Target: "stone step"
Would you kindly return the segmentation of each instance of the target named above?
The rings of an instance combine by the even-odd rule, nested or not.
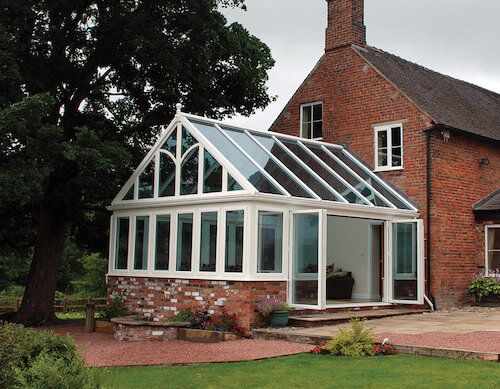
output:
[[[383,308],[381,309],[359,310],[355,310],[335,312],[323,312],[304,314],[299,314],[290,316],[288,325],[296,327],[316,327],[337,324],[347,322],[352,318],[358,318],[367,320],[395,316],[427,312],[430,310],[424,309],[402,308]]]

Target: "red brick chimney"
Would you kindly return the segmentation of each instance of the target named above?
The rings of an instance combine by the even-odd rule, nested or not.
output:
[[[364,25],[364,0],[326,0],[328,4],[328,25],[326,29],[326,37],[325,52],[336,48],[353,44],[360,46],[366,46],[366,29]]]

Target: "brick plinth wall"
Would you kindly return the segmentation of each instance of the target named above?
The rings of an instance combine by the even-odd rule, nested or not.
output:
[[[176,340],[178,337],[178,327],[153,327],[145,325],[137,326],[132,326],[124,324],[117,324],[114,336],[115,339],[121,341],[148,341],[155,340],[159,341],[170,340]]]
[[[237,313],[238,324],[242,327],[245,335],[249,335],[250,330],[266,324],[257,310],[257,302],[268,297],[273,297],[283,301],[286,301],[286,281],[234,281],[162,278],[108,276],[108,299],[111,293],[119,294],[124,300],[125,309],[131,314],[136,314],[156,321],[160,321],[172,316],[181,310],[206,309],[216,317],[224,307],[229,313]],[[217,301],[222,298],[226,299],[225,307],[216,305]]]

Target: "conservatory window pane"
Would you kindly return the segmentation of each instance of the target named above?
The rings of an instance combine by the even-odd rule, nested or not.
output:
[[[243,254],[244,212],[242,209],[237,211],[230,211],[226,212],[226,227],[225,250],[225,272],[242,272]]]
[[[307,144],[308,149],[310,150],[345,180],[375,205],[385,206],[385,202],[377,200],[375,193],[365,182],[361,181],[354,176],[343,166],[334,159],[329,156],[321,147],[315,145]],[[351,190],[344,191],[339,193],[350,202],[354,202],[357,197]]]
[[[200,271],[214,272],[216,269],[217,245],[217,212],[205,212],[201,214],[201,232],[200,255]]]
[[[198,166],[199,156],[198,147],[196,147],[190,151],[190,152],[181,163],[181,184],[180,195],[197,194],[198,184]]]
[[[115,261],[115,269],[127,269],[128,252],[129,230],[129,218],[127,217],[125,218],[117,218],[116,231]]]
[[[365,204],[367,203],[362,199],[359,196],[343,183],[339,180],[322,165],[296,143],[284,141],[283,143],[300,159],[304,162],[317,174],[339,193],[350,203]]]
[[[488,270],[493,270],[497,269],[500,270],[500,227],[488,227],[487,230],[486,242],[487,252],[487,258],[488,262],[487,264]]]
[[[394,299],[413,300],[417,300],[417,276],[416,272],[417,262],[417,255],[416,244],[417,240],[416,223],[394,223],[393,228],[393,294]]]
[[[192,146],[197,143],[196,139],[183,127],[182,128],[182,136],[181,143],[182,155]]]
[[[228,189],[226,190],[230,191],[234,191],[243,190],[243,189],[239,183],[229,174],[228,175],[228,184],[227,182]]]
[[[337,150],[330,148],[328,149],[345,163],[349,167],[370,185],[393,204],[397,207],[401,209],[410,209],[407,205],[400,200],[383,185],[376,179],[375,179],[350,158],[347,156],[345,151],[341,150]],[[377,204],[375,205],[385,206],[389,206],[384,203]]]
[[[299,185],[300,184],[282,168],[256,143],[246,134],[244,132],[226,129],[226,132],[241,146],[249,153],[256,162],[289,192],[293,196],[311,198],[314,197],[308,193],[304,188]]]
[[[258,240],[258,258],[257,271],[260,273],[282,273],[282,254],[283,232],[283,214],[279,213],[263,211],[259,211]]]
[[[159,197],[172,196],[175,194],[175,164],[171,157],[164,153],[160,153],[160,157],[159,188]]]
[[[156,218],[156,234],[155,257],[155,270],[169,270],[170,243],[170,215],[158,215]]]
[[[206,138],[217,148],[224,151],[224,155],[235,168],[260,192],[278,194],[282,195],[283,193],[270,182],[259,170],[252,161],[248,158],[233,144],[214,126],[203,123],[194,120],[190,120]]]
[[[217,192],[222,191],[222,167],[213,157],[209,152],[205,150],[204,154],[203,191],[204,193]]]
[[[123,200],[132,200],[134,196],[134,190],[135,186],[133,184],[130,189],[127,192],[123,198]]]
[[[192,246],[193,238],[193,216],[192,212],[187,214],[179,214],[178,219],[177,244],[176,269],[178,271],[191,271]]]
[[[149,233],[149,216],[138,216],[136,219],[135,244],[134,267],[135,270],[146,270],[147,268],[148,247]]]
[[[307,183],[307,186],[317,194],[321,199],[333,201],[339,201],[339,198],[331,192],[295,159],[290,156],[284,149],[271,138],[264,135],[255,135],[255,138],[260,142],[276,157],[303,182]]]
[[[175,128],[172,132],[171,134],[163,144],[161,148],[162,149],[169,151],[174,157],[176,156],[177,136],[177,128]]]
[[[152,160],[146,167],[140,175],[139,178],[138,199],[148,198],[153,198],[154,178],[154,169],[155,171],[154,165],[155,159],[153,158]]]

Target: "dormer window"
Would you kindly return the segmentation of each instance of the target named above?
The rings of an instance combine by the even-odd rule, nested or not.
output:
[[[312,102],[314,103],[301,104],[301,136],[305,138],[312,139],[322,139],[322,102]]]
[[[399,124],[393,124],[377,126],[374,128],[375,132],[375,170],[393,170],[402,169],[402,124],[398,123]]]

